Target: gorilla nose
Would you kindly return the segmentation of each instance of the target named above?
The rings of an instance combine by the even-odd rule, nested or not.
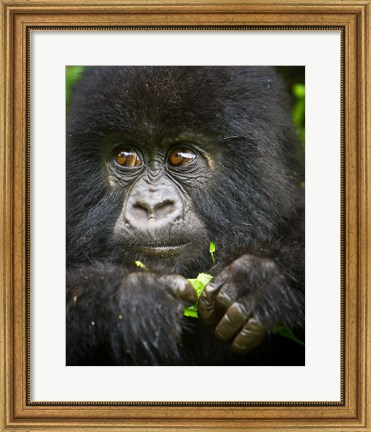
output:
[[[126,211],[126,218],[132,227],[142,226],[146,224],[165,225],[172,222],[181,216],[182,212],[182,206],[173,199],[169,197],[167,198],[154,198],[152,199],[148,198],[144,199],[138,199],[132,202],[129,201]]]
[[[175,210],[175,205],[174,201],[168,199],[161,202],[156,202],[152,203],[147,201],[139,201],[133,204],[133,211],[138,219],[158,220],[166,218],[171,217]]]

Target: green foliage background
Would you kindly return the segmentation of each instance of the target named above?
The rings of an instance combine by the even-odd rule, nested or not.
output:
[[[86,68],[85,66],[66,66],[66,103],[67,111],[69,108],[72,94],[74,87],[80,79],[81,75]]]

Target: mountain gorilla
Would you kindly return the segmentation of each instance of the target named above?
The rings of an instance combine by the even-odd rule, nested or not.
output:
[[[68,117],[67,144],[67,365],[304,365],[304,347],[290,338],[280,336],[276,329],[283,328],[302,339],[304,330],[304,215],[301,154],[291,120],[289,99],[277,71],[268,67],[95,67],[86,70],[75,92]],[[184,317],[184,308],[196,303],[197,297],[187,278],[196,278],[199,272],[211,273],[213,279],[205,288],[198,302],[198,318]],[[211,259],[208,246],[213,240],[217,249],[215,264]],[[134,264],[139,259],[146,267],[147,272]]]

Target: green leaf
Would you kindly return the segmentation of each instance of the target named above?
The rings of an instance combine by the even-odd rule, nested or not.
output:
[[[196,290],[198,294],[198,298],[199,297],[203,289],[212,279],[214,277],[209,274],[205,273],[198,273],[200,274],[196,277],[198,278],[193,280],[198,281],[198,283],[202,285],[201,290],[201,291],[198,291]]]
[[[188,317],[197,318],[198,318],[197,307],[198,306],[194,305],[189,307],[184,310],[184,316]]]
[[[197,294],[198,299],[199,298],[203,290],[207,284],[211,281],[213,277],[211,275],[204,273],[200,273],[197,277],[196,279],[189,279],[187,280],[191,283]],[[198,318],[197,310],[198,302],[197,300],[196,304],[184,309],[184,316],[196,318]]]
[[[211,241],[210,243],[209,250],[211,257],[213,263],[215,263],[215,259],[216,245],[214,241]]]
[[[135,263],[137,266],[145,271],[148,271],[147,265],[146,267],[141,261],[135,261]]]
[[[273,333],[283,337],[285,337],[294,341],[295,342],[300,344],[304,346],[305,344],[305,343],[298,339],[291,330],[285,327],[277,327],[271,332]]]
[[[191,284],[195,290],[197,294],[198,298],[199,297],[205,285],[200,280],[196,279],[188,279],[188,280]]]

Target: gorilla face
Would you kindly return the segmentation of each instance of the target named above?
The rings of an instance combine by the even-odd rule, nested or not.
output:
[[[291,130],[289,119],[282,113],[285,101],[275,98],[282,86],[274,73],[268,68],[143,67],[111,68],[102,67],[88,71],[78,92],[70,118],[68,161],[69,206],[68,211],[70,232],[68,246],[70,256],[109,256],[116,261],[143,260],[153,267],[192,274],[209,265],[208,246],[211,240],[217,241],[220,254],[249,243],[253,246],[256,240],[265,241],[273,235],[279,224],[293,212],[289,174],[280,153]]]
[[[114,241],[119,248],[129,251],[137,258],[149,263],[152,269],[159,261],[162,266],[174,268],[177,262],[183,267],[187,266],[192,260],[200,258],[199,253],[207,250],[208,235],[205,227],[194,209],[189,191],[191,187],[196,187],[199,179],[209,171],[207,161],[202,153],[193,148],[189,142],[175,145],[161,143],[152,149],[147,148],[136,143],[136,147],[125,144],[125,140],[118,137],[116,139],[110,138],[110,142],[118,143],[109,146],[105,160],[109,184],[112,189],[124,197],[122,207],[114,226]]]

